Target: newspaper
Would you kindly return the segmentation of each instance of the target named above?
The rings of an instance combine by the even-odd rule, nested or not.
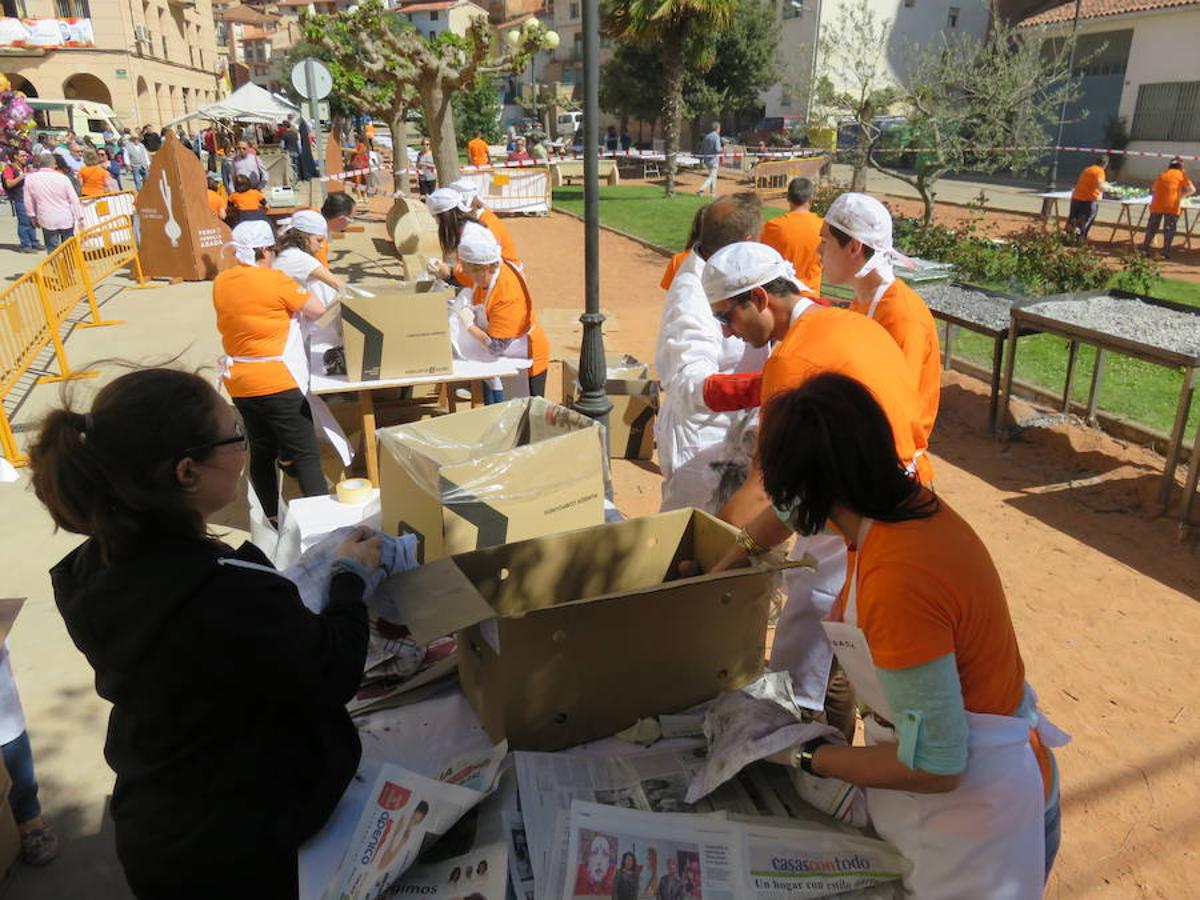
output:
[[[392,891],[420,854],[453,828],[465,814],[474,809],[496,785],[500,766],[507,753],[507,745],[502,743],[488,752],[457,760],[445,769],[443,779],[432,780],[391,764],[384,764],[372,788],[341,862],[323,894],[323,900],[366,900],[395,895]],[[487,854],[481,854],[479,859],[491,859],[498,845],[501,855],[494,867],[500,873],[501,897],[507,864],[503,851],[503,834],[498,831],[499,844],[489,844]],[[420,877],[434,877],[429,871]],[[469,844],[465,850],[474,852]]]
[[[523,819],[520,813],[515,811],[504,811],[503,817],[508,853],[510,885],[516,900],[535,900],[533,867]]]
[[[736,817],[659,815],[575,800],[569,810],[566,878],[551,896],[571,900],[594,897],[669,900],[803,900],[883,887],[885,895],[893,893],[911,866],[891,845],[872,839]]]
[[[686,800],[693,803],[706,796],[752,763],[819,737],[842,744],[844,740],[837,730],[823,723],[804,720],[802,710],[794,695],[790,674],[786,672],[769,672],[739,690],[724,693],[714,701],[704,719],[704,730],[709,742],[708,757],[688,787]],[[804,799],[823,812],[860,827],[866,824],[865,797],[860,789],[836,779],[814,779],[797,772],[792,783]]]
[[[381,896],[386,898],[415,896],[419,897],[468,898],[472,900],[505,900],[507,894],[509,855],[501,810],[496,807],[495,798],[489,798],[463,816],[444,836],[422,853],[417,862],[387,888]]]
[[[656,813],[702,813],[721,810],[749,815],[785,815],[803,805],[785,776],[773,784],[751,785],[747,779],[735,779],[724,784],[696,803],[686,802],[687,786],[706,761],[707,748],[700,742],[681,742],[680,746],[631,751],[627,753],[602,757],[583,754],[514,752],[523,815],[538,900],[549,895],[549,885],[561,883],[561,872],[553,870],[556,857],[566,859],[561,845],[566,835],[566,816],[574,799]],[[779,790],[791,796],[786,803],[773,796]]]

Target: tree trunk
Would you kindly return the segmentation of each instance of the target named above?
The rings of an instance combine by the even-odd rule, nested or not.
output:
[[[393,147],[392,152],[393,190],[404,195],[408,194],[410,181],[408,173],[409,163],[407,151],[407,124],[406,119],[407,109],[403,107],[390,109],[389,116],[389,125]]]
[[[851,188],[852,192],[866,193],[867,185],[867,170],[870,147],[870,140],[867,125],[860,118],[857,124],[856,144],[853,151]]]
[[[459,179],[459,163],[453,112],[451,102],[451,93],[445,90],[439,77],[433,76],[422,80],[418,86],[426,128],[432,143],[432,150],[438,174],[439,184],[445,185]]]
[[[681,36],[674,34],[664,40],[662,46],[664,77],[663,119],[666,163],[666,180],[665,195],[672,198],[676,192],[677,155],[679,148],[679,138],[684,70],[683,63],[683,44]]]

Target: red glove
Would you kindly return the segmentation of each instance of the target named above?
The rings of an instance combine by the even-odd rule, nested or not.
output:
[[[762,372],[743,372],[745,373],[716,374],[706,378],[703,387],[704,403],[714,412],[733,411],[758,407],[761,402]]]

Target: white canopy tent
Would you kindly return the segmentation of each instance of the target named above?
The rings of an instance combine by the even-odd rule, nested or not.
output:
[[[279,123],[287,117],[299,114],[299,108],[289,104],[254,83],[247,83],[222,100],[202,107],[195,111],[171,120],[165,124],[171,126],[195,118],[226,121],[231,120],[246,122],[273,124]]]

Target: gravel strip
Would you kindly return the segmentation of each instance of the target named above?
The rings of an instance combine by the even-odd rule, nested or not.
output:
[[[995,332],[1007,332],[1009,328],[1011,300],[1001,297],[996,297],[978,290],[951,284],[920,285],[919,292],[932,311],[955,316]]]
[[[1192,314],[1155,306],[1135,299],[1098,296],[1086,299],[1037,303],[1024,308],[1035,314],[1154,348],[1200,359],[1200,312]]]

